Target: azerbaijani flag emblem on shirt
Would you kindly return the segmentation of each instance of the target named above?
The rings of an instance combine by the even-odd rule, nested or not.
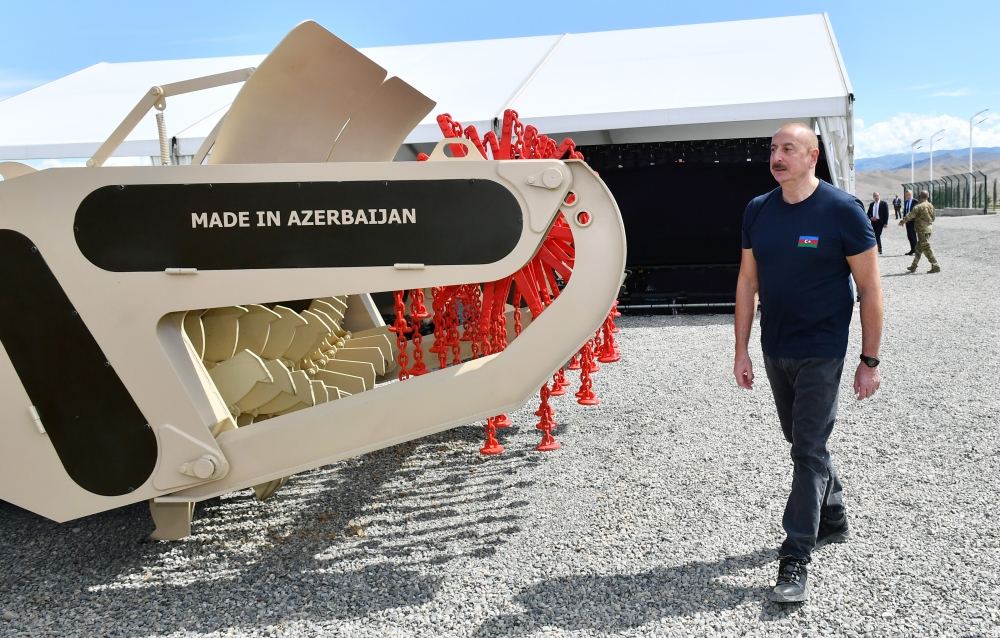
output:
[[[798,239],[798,247],[814,248],[818,248],[819,236],[800,236]]]

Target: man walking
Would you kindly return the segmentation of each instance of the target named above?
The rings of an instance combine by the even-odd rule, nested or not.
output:
[[[915,251],[917,240],[916,230],[912,221],[905,223],[907,238],[911,249],[904,255],[913,255]],[[909,214],[916,203],[913,199],[913,193],[909,190],[904,190],[903,215],[905,219]]]
[[[895,194],[892,203],[894,209],[895,219],[897,220],[902,217],[901,213],[901,209],[902,201],[897,194]]]
[[[882,255],[881,235],[884,228],[888,222],[888,206],[887,202],[881,200],[879,192],[873,192],[873,201],[869,206],[867,216],[871,221],[875,236],[878,250],[878,254]]]
[[[777,583],[768,596],[776,602],[799,602],[809,598],[806,566],[815,547],[830,542],[843,542],[849,535],[841,483],[826,445],[836,418],[839,384],[846,356],[854,296],[850,281],[851,275],[858,286],[862,332],[860,360],[854,375],[854,392],[859,400],[872,396],[880,386],[879,355],[883,316],[883,303],[874,233],[859,200],[816,178],[815,169],[819,154],[817,137],[811,128],[798,122],[782,126],[771,139],[770,170],[780,187],[751,200],[744,215],[741,265],[736,289],[734,377],[741,388],[752,389],[754,378],[748,347],[755,309],[755,296],[760,295],[761,339],[765,367],[784,436],[791,445],[794,477],[782,520],[786,538],[780,547]]]
[[[912,223],[915,227],[917,242],[913,261],[906,270],[911,273],[915,272],[919,261],[922,255],[926,255],[931,265],[931,269],[927,272],[930,274],[939,273],[941,270],[929,242],[933,227],[933,222],[935,218],[934,206],[929,202],[929,192],[922,189],[918,195],[919,203],[900,221],[900,225]]]

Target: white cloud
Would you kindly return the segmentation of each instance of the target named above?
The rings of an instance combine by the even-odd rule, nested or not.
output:
[[[925,91],[942,85],[939,83],[923,83],[921,84],[907,86],[902,88],[903,91],[913,92],[920,91]]]
[[[893,116],[889,120],[874,123],[867,126],[856,126],[855,135],[856,158],[875,157],[896,153],[910,153],[911,143],[919,138],[924,140],[921,152],[926,152],[928,148],[927,140],[931,134],[940,129],[945,129],[944,135],[935,141],[935,149],[948,149],[967,148],[969,141],[969,119],[947,115],[927,115],[903,113]],[[990,113],[985,121],[975,127],[973,141],[975,147],[1000,147],[1000,114]]]

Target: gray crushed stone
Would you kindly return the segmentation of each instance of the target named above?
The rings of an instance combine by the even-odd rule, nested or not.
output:
[[[780,517],[791,471],[756,345],[757,388],[741,392],[732,380],[732,316],[639,316],[619,319],[622,362],[603,366],[594,379],[601,406],[584,409],[567,396],[554,400],[563,449],[546,455],[535,452],[534,402],[511,416],[518,426],[500,435],[508,453],[488,460],[477,455],[482,429],[466,426],[295,477],[270,501],[258,504],[247,491],[200,504],[190,538],[169,544],[146,541],[151,526],[145,505],[136,505],[60,525],[0,502],[0,636],[698,636],[1000,636],[1000,485],[1000,361],[996,328],[1000,325],[1000,216],[939,219],[933,239],[944,273],[901,275],[909,260],[902,228],[885,230],[886,255],[880,259],[886,303],[882,390],[873,400],[859,403],[850,395],[851,372],[845,372],[839,421],[832,441],[845,481],[854,536],[849,543],[818,549],[810,571],[814,597],[807,605],[779,606],[764,599],[775,572],[775,548],[781,539]],[[860,334],[856,315],[850,356],[856,356]]]

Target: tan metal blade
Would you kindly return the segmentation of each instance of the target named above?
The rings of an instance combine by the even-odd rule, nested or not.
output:
[[[357,112],[383,82],[387,74],[384,69],[316,23],[307,20],[295,27],[261,63],[239,92],[224,120],[210,159],[212,164],[230,164],[276,162],[323,162],[328,159],[339,135],[353,113]]]

